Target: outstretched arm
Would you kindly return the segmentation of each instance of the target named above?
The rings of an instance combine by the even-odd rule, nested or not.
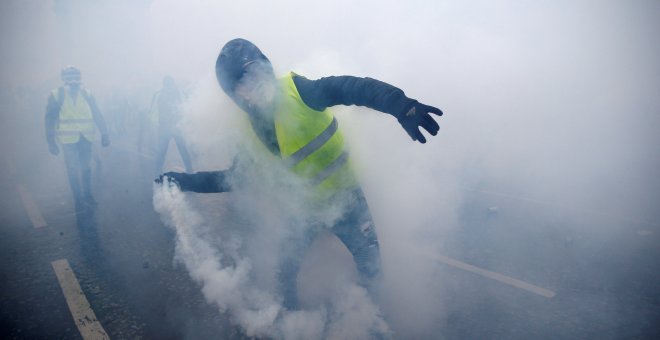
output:
[[[393,115],[399,122],[412,139],[425,143],[426,139],[418,128],[422,127],[432,135],[436,135],[440,127],[430,114],[442,115],[442,111],[434,107],[426,105],[407,97],[401,89],[376,79],[350,76],[334,76],[311,80],[298,75],[294,75],[294,81],[300,95],[306,105],[316,110],[321,111],[328,107],[336,105],[355,105],[367,107]]]
[[[232,190],[226,178],[228,174],[229,170],[222,170],[220,171],[197,172],[193,174],[170,172],[168,172],[160,176],[154,181],[159,184],[165,181],[174,182],[183,191],[187,191],[201,193],[213,193],[228,192]]]

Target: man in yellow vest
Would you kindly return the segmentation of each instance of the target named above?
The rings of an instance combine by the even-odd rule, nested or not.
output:
[[[81,73],[75,66],[66,66],[60,74],[64,85],[52,91],[48,99],[45,118],[45,131],[50,153],[58,156],[60,149],[57,144],[61,145],[66,165],[69,182],[77,212],[86,207],[93,207],[97,204],[91,193],[91,172],[92,142],[96,140],[96,127],[101,131],[101,144],[106,148],[110,143],[106,125],[93,96],[81,86]]]
[[[316,80],[311,80],[292,72],[277,80],[269,59],[254,45],[245,39],[233,39],[223,47],[216,62],[216,74],[221,87],[246,114],[259,141],[303,182],[313,198],[307,208],[319,210],[341,206],[341,216],[326,225],[344,244],[353,256],[359,275],[359,283],[374,294],[381,274],[379,245],[372,218],[365,197],[350,168],[349,159],[337,121],[326,108],[337,105],[360,105],[393,115],[413,140],[425,143],[426,139],[419,129],[423,128],[435,136],[440,127],[430,114],[443,115],[440,110],[406,97],[403,91],[393,86],[374,79],[348,76],[327,77]],[[169,181],[179,186],[182,191],[203,192],[226,192],[235,189],[237,165],[225,170],[187,174],[170,172],[160,176],[155,182]],[[288,244],[278,274],[285,307],[291,309],[297,308],[296,276],[300,266],[302,253],[313,238],[313,231]],[[311,220],[311,224],[328,222]]]

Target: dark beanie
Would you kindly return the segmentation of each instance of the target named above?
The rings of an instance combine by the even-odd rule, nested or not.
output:
[[[245,71],[245,67],[252,62],[260,60],[269,62],[268,58],[264,55],[256,45],[245,39],[237,38],[226,43],[220,52],[215,65],[216,76],[221,87],[226,93],[231,94],[242,77]]]

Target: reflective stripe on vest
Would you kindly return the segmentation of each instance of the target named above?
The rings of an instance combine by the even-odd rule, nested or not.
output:
[[[329,126],[320,134],[304,146],[297,151],[290,155],[285,161],[290,168],[295,166],[317,150],[330,140],[331,137],[335,134],[337,130],[338,124],[334,116],[333,119]]]
[[[303,102],[293,81],[293,72],[281,79],[283,94],[280,105],[275,115],[275,125],[277,138],[282,158],[294,172],[307,179],[321,191],[329,193],[354,187],[357,183],[349,166],[348,155],[344,148],[344,141],[336,120],[328,110],[320,111],[313,110]]]
[[[57,140],[62,144],[66,144],[75,143],[79,141],[81,135],[90,141],[95,140],[96,130],[90,106],[86,99],[87,94],[83,93],[84,89],[80,89],[75,99],[71,97],[67,88],[61,88],[52,92],[53,97],[57,99],[60,106],[59,117],[56,129]],[[63,96],[59,93],[63,90]]]

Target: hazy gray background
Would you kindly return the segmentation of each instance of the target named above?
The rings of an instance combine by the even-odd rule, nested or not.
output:
[[[30,98],[30,105],[45,106],[47,91],[59,85],[59,70],[68,63],[80,66],[85,84],[102,102],[114,89],[155,91],[163,74],[171,74],[184,84],[195,84],[210,76],[219,49],[229,38],[244,37],[261,46],[281,74],[291,69],[312,78],[335,73],[374,77],[401,87],[410,96],[441,108],[448,114],[442,118],[442,133],[426,146],[412,145],[390,118],[361,113],[352,125],[382,124],[363,133],[364,126],[354,128],[358,145],[372,143],[364,152],[384,162],[407,164],[405,159],[382,156],[398,150],[381,152],[394,144],[416,159],[432,157],[436,177],[443,177],[439,171],[472,162],[485,170],[479,175],[502,182],[511,190],[559,200],[574,200],[588,208],[612,210],[630,215],[648,214],[658,193],[658,182],[651,178],[658,165],[656,129],[659,125],[657,88],[660,83],[657,41],[659,4],[655,1],[562,1],[549,4],[510,1],[428,2],[398,2],[394,1],[313,3],[290,1],[244,3],[204,1],[7,1],[2,3],[2,97],[20,101],[21,88],[35,89],[43,98]],[[6,123],[16,119],[10,110],[2,110]],[[18,131],[4,124],[3,135]],[[32,113],[41,117],[43,109]]]
[[[46,157],[43,118],[48,91],[59,85],[59,70],[69,63],[81,68],[84,85],[94,93],[101,105],[116,91],[123,91],[139,108],[147,105],[165,73],[174,76],[190,96],[184,129],[192,148],[196,170],[218,169],[228,164],[237,111],[215,83],[213,65],[223,43],[238,36],[255,42],[271,60],[278,74],[292,70],[310,78],[344,74],[373,77],[401,87],[408,96],[443,109],[440,133],[425,145],[413,144],[392,117],[361,108],[340,108],[335,111],[347,136],[378,228],[386,271],[390,274],[386,286],[396,301],[383,301],[382,308],[391,316],[400,334],[424,334],[442,308],[427,299],[428,293],[442,290],[442,282],[429,282],[434,262],[429,258],[413,256],[413,250],[434,254],[454,233],[467,193],[479,190],[536,203],[563,212],[596,215],[621,222],[634,221],[657,231],[660,161],[658,130],[660,126],[660,40],[660,1],[555,1],[543,3],[528,1],[340,1],[324,2],[296,1],[259,2],[165,1],[4,1],[1,6],[1,101],[3,154],[24,159],[24,171],[32,171],[30,156]],[[607,236],[613,227],[589,226],[583,231]],[[520,228],[535,228],[521,221]]]

